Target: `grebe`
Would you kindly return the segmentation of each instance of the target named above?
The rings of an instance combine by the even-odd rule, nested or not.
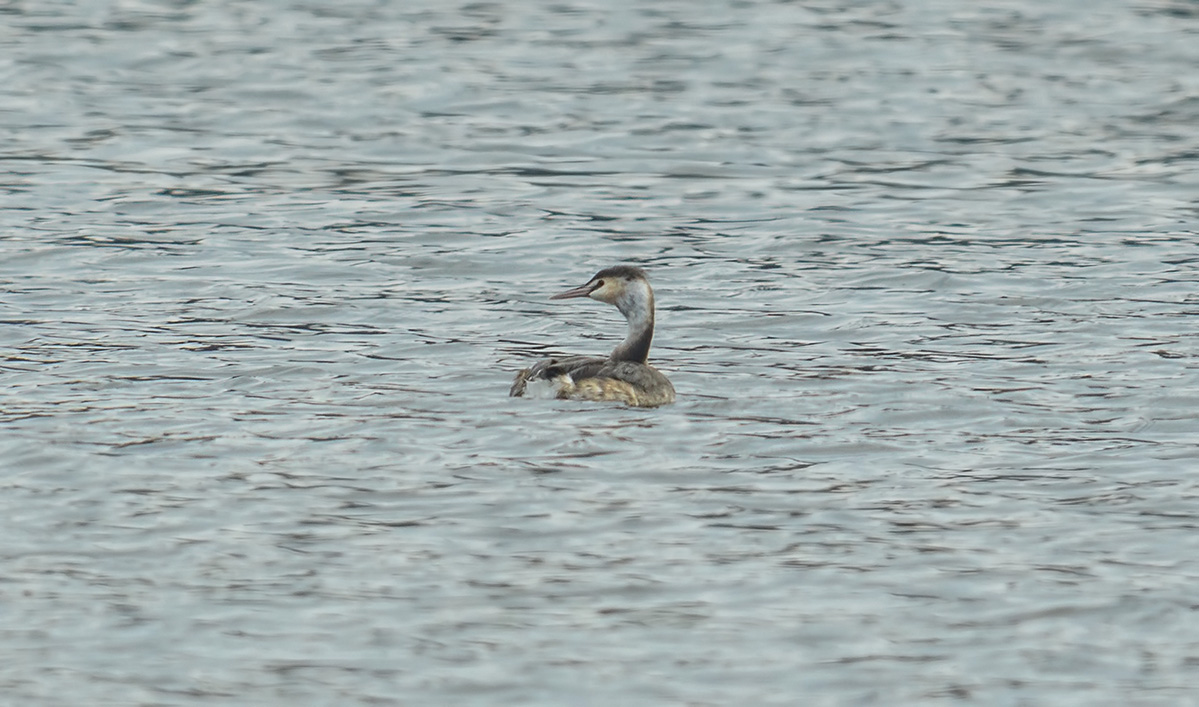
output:
[[[510,396],[520,397],[536,386],[548,386],[555,397],[562,399],[622,402],[632,406],[651,407],[672,403],[676,397],[673,386],[663,374],[646,363],[654,331],[654,297],[645,272],[640,268],[628,266],[615,266],[600,271],[584,285],[550,297],[554,300],[587,297],[616,306],[628,321],[628,335],[607,358],[576,356],[546,359],[518,373],[510,391]]]

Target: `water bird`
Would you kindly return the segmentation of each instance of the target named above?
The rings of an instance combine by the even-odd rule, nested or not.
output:
[[[654,295],[645,272],[637,267],[622,265],[599,270],[586,284],[549,297],[554,300],[586,297],[614,305],[628,321],[628,336],[606,357],[570,356],[545,359],[517,373],[510,391],[511,397],[555,397],[561,399],[621,402],[631,406],[655,407],[675,402],[675,391],[667,377],[646,362],[654,331]]]

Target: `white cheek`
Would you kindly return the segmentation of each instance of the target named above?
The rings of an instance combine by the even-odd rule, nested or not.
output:
[[[622,288],[608,280],[603,286],[599,288],[590,295],[593,299],[607,303],[611,303],[617,300],[622,293]]]

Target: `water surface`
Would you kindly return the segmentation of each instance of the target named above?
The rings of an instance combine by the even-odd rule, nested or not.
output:
[[[1199,578],[1196,315],[1199,8],[1192,2],[719,2],[697,3],[108,3],[12,5],[1,12],[0,209],[1,467],[0,691],[22,704],[1180,704],[1199,691],[1195,583]],[[659,328],[652,357],[678,388],[679,403],[658,411],[505,397],[512,373],[542,354],[606,352],[623,333],[618,313],[595,303],[545,299],[620,261],[646,266],[657,289]]]

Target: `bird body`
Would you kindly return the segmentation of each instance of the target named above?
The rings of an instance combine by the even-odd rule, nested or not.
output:
[[[653,291],[643,270],[628,265],[603,269],[583,286],[555,295],[551,299],[586,297],[615,305],[629,321],[628,335],[607,358],[576,356],[545,359],[518,373],[510,391],[513,397],[538,397],[546,395],[562,399],[621,402],[631,406],[654,407],[674,402],[675,392],[667,377],[647,363],[654,327],[654,302]]]

